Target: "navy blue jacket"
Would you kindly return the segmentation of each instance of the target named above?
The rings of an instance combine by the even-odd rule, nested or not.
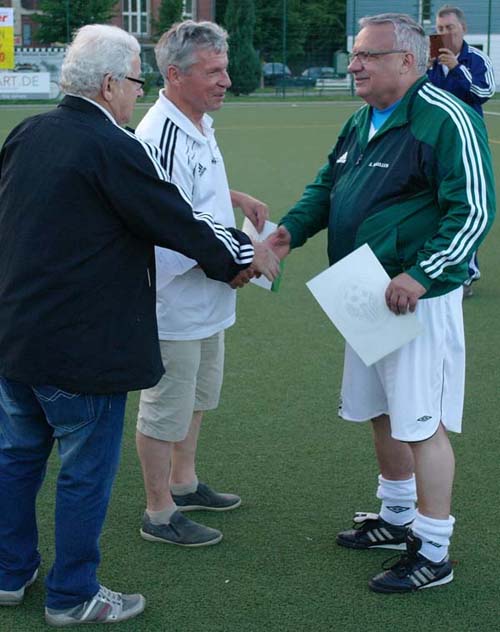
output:
[[[482,116],[482,104],[494,95],[496,89],[492,62],[484,53],[464,41],[458,57],[458,65],[445,76],[442,65],[436,59],[427,73],[429,80],[436,86],[453,94],[472,107]]]
[[[157,383],[164,371],[160,356],[155,311],[155,270],[154,243],[175,250],[197,260],[209,277],[226,282],[251,263],[254,251],[247,237],[239,231],[215,225],[211,216],[197,216],[177,188],[172,185],[156,157],[160,152],[113,123],[100,108],[78,97],[66,97],[56,110],[25,120],[9,134],[0,154],[0,375],[28,384],[50,384],[73,392],[114,393],[149,387]]]

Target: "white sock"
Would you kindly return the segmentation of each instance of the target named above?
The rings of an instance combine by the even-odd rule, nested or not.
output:
[[[455,522],[455,518],[451,515],[446,519],[437,519],[428,517],[423,515],[417,511],[415,519],[411,527],[411,529],[416,536],[422,540],[422,544],[419,553],[433,562],[440,562],[446,557]]]
[[[156,525],[163,524],[168,524],[173,513],[177,510],[177,506],[174,504],[172,505],[167,505],[163,510],[157,511],[146,510],[146,514],[147,513],[152,523]]]
[[[171,484],[170,487],[171,493],[175,495],[184,495],[188,494],[193,493],[197,490],[199,480],[196,476],[195,479],[189,483],[179,484]]]
[[[417,499],[415,475],[405,480],[387,480],[380,474],[378,478],[377,498],[382,500],[381,507],[379,514],[382,519],[391,524],[400,526],[412,522],[415,516],[415,503]]]

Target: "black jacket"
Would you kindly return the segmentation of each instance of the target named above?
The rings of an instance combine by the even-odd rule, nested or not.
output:
[[[211,216],[196,216],[156,160],[158,152],[112,122],[98,107],[78,97],[66,97],[57,109],[26,120],[11,132],[0,153],[0,375],[29,384],[50,384],[71,391],[93,393],[114,393],[154,386],[164,371],[159,352],[155,310],[154,243],[171,248],[197,260],[209,277],[227,282],[252,261],[253,250],[247,237],[234,229],[226,230],[214,224]]]

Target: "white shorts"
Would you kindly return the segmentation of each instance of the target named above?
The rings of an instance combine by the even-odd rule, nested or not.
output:
[[[415,339],[368,368],[350,346],[346,344],[343,377],[339,415],[347,421],[366,421],[387,413],[390,417],[392,437],[398,440],[411,442],[424,440],[436,433],[440,420],[449,431],[461,432],[465,375],[465,347],[462,308],[462,287],[445,295],[417,301],[416,314],[423,327],[423,332]]]
[[[218,405],[222,385],[224,361],[224,330],[205,339],[181,341],[160,340],[161,354],[165,372],[158,384],[141,392],[136,430],[147,436],[164,441],[175,442],[182,441],[187,435],[194,411],[203,411],[215,409]]]

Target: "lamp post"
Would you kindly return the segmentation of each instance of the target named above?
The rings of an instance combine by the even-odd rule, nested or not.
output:
[[[66,0],[65,4],[66,6],[66,36],[67,42],[69,45],[70,39],[70,0]]]
[[[356,12],[357,14],[356,0],[352,0],[352,37],[351,52],[353,47],[356,29]],[[352,73],[351,76],[351,96],[354,96],[354,81]]]
[[[491,30],[492,4],[492,0],[489,0],[488,5],[488,16],[487,37],[487,55],[490,56],[490,48]]]
[[[287,49],[287,0],[283,0],[283,5],[282,28],[282,45],[283,49],[282,54],[283,61],[282,76],[282,82],[283,98],[286,98],[286,73]]]
[[[351,51],[353,46],[356,29],[356,12],[357,14],[356,0],[352,0],[352,40]]]

